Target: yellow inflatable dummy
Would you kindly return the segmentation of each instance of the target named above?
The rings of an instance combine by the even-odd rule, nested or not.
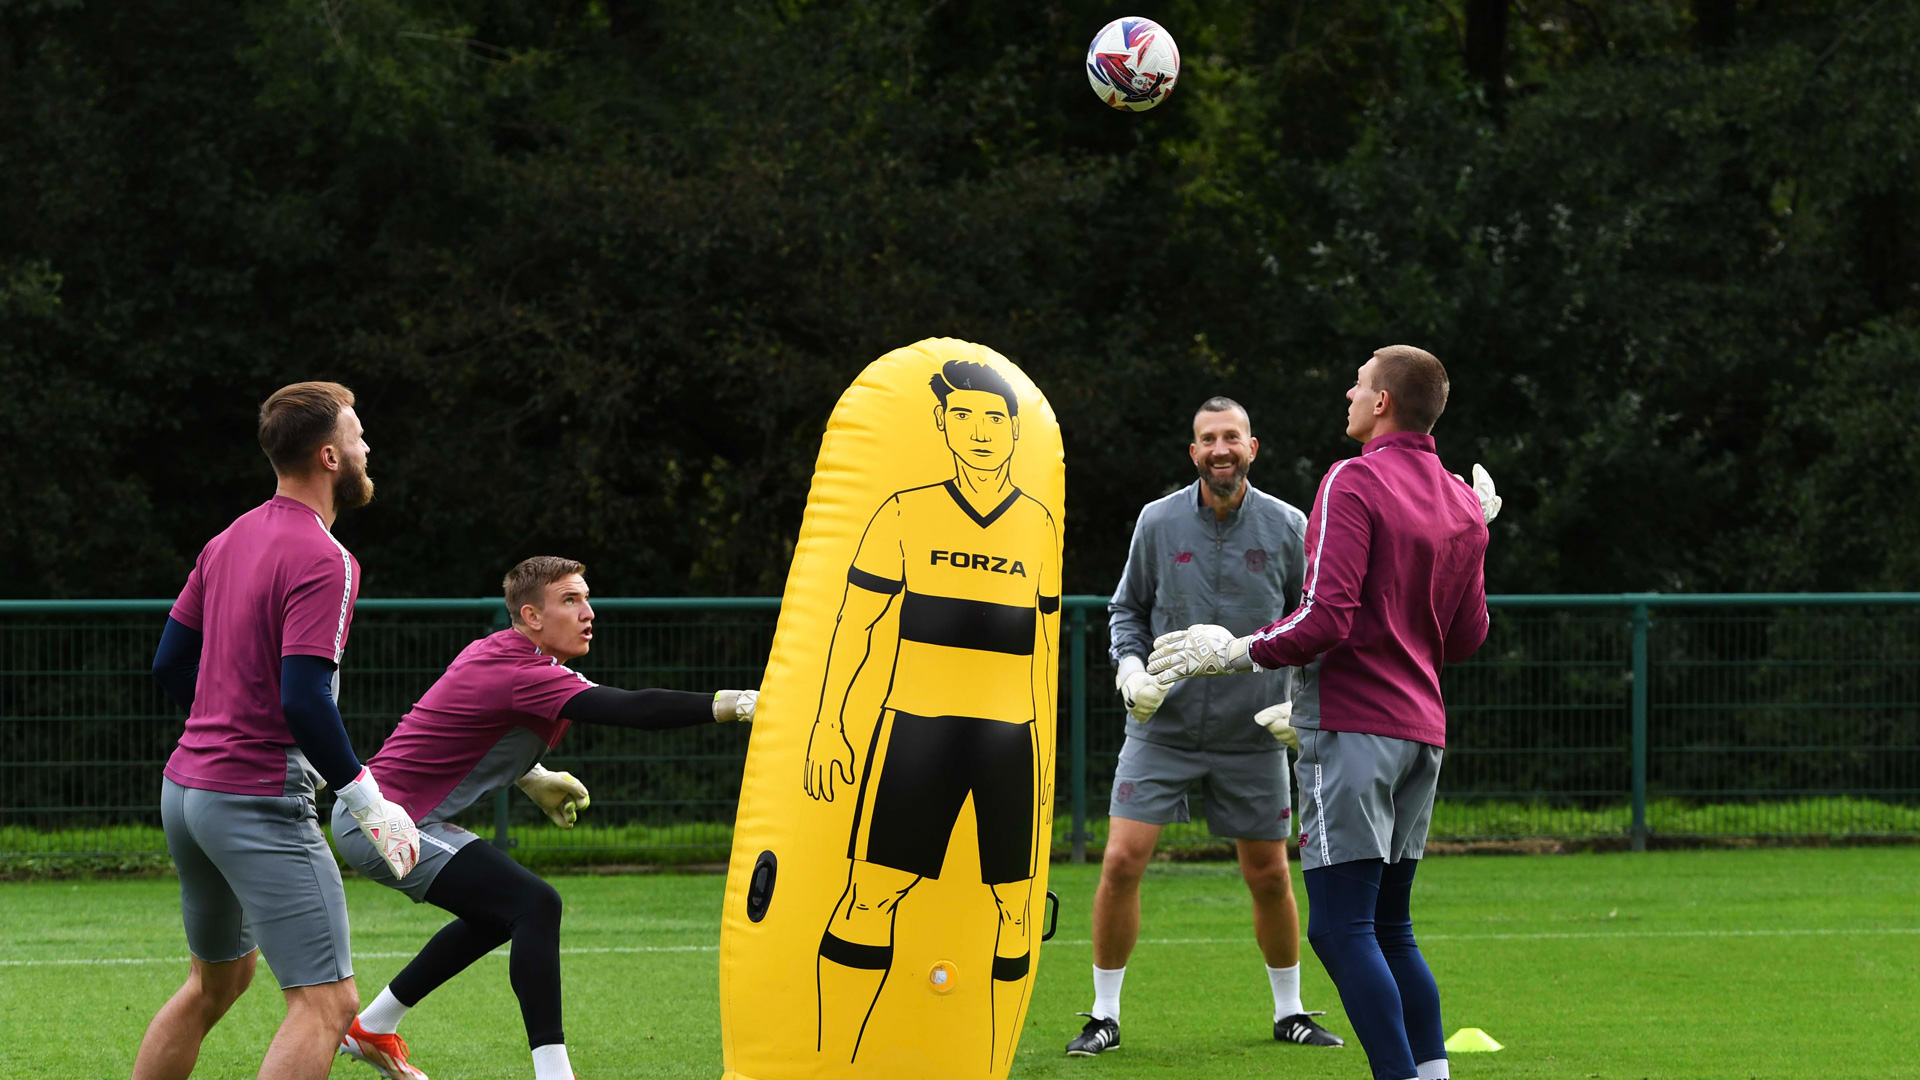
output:
[[[720,974],[723,1039],[727,1080],[818,1078],[1005,1078],[1035,979],[1051,837],[1064,497],[1063,451],[1057,423],[1045,398],[1016,366],[988,348],[950,339],[932,339],[886,354],[842,395],[825,433],[757,710],[743,781],[724,910]]]

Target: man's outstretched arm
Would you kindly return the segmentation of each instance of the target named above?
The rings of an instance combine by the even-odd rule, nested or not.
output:
[[[626,690],[607,686],[594,686],[580,690],[560,708],[560,716],[576,723],[599,724],[649,730],[665,730],[695,726],[706,723],[752,719],[752,698],[746,698],[745,716],[741,714],[742,695],[752,695],[753,691],[721,691],[715,694],[659,689]],[[729,695],[722,709],[721,695]]]

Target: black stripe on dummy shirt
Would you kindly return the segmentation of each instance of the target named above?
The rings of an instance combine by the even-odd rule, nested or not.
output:
[[[1056,596],[1040,596],[1038,600],[1038,610],[1043,615],[1053,614],[1060,609],[1060,598]]]
[[[902,603],[899,635],[902,640],[950,647],[1019,655],[1032,655],[1035,635],[1035,608],[919,593],[907,590]]]
[[[904,588],[904,581],[887,579],[861,570],[857,567],[850,567],[848,573],[848,582],[865,590],[889,596],[897,594]]]

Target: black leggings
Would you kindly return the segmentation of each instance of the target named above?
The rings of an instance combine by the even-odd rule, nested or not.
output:
[[[509,966],[511,984],[520,1004],[531,1048],[563,1042],[559,939],[562,905],[558,891],[487,842],[469,842],[443,868],[427,891],[426,901],[456,915],[391,982],[388,987],[401,1003],[411,1008],[437,987],[504,943],[512,942]]]

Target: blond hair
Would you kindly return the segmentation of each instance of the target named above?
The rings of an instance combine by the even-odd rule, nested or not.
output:
[[[282,387],[267,398],[259,408],[258,437],[261,447],[279,475],[298,476],[308,471],[312,453],[331,440],[337,431],[341,412],[355,404],[355,396],[349,388],[336,382],[306,381]]]
[[[521,624],[521,609],[528,604],[537,608],[542,607],[547,586],[574,574],[584,574],[584,563],[556,556],[535,556],[521,561],[506,574],[502,583],[507,608],[513,624]]]

